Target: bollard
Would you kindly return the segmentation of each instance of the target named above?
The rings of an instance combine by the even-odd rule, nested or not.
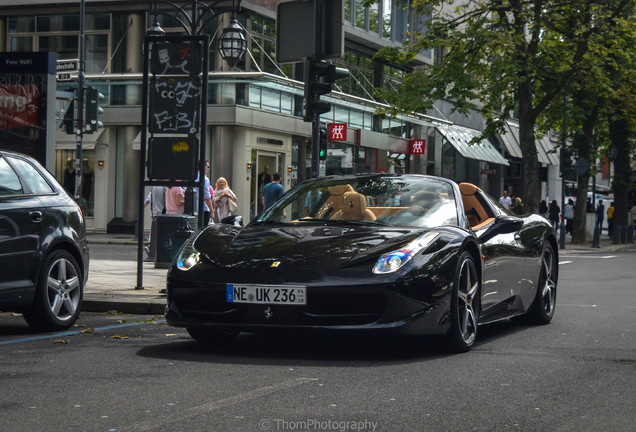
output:
[[[594,232],[594,236],[593,241],[592,248],[600,248],[600,227],[598,223],[596,224],[595,225]]]
[[[630,243],[634,243],[634,224],[630,224],[627,230],[627,242]]]
[[[611,239],[612,240],[611,243],[614,244],[619,244],[620,240],[620,227],[614,225],[612,230]]]

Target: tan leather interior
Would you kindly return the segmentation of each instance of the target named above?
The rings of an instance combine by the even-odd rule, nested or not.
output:
[[[341,208],[332,215],[329,219],[344,220],[373,221],[376,220],[376,216],[371,210],[367,209],[366,200],[365,196],[356,192],[347,192],[343,195]]]
[[[348,184],[344,185],[331,186],[328,190],[329,196],[316,213],[315,218],[320,219],[329,219],[337,211],[342,207],[342,201],[343,195],[347,192],[353,192],[352,186]]]
[[[386,207],[378,206],[376,207],[367,207],[367,209],[373,212],[376,218],[380,218],[384,217],[393,216],[407,210],[409,208],[405,206],[397,207]]]
[[[476,229],[487,224],[494,219],[486,210],[476,196],[476,192],[480,189],[476,186],[469,183],[460,183],[459,187],[464,205],[465,213],[469,223],[473,229]]]

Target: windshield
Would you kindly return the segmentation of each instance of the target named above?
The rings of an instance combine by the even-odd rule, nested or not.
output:
[[[445,181],[422,176],[376,176],[317,179],[303,183],[282,197],[256,219],[257,224],[270,222],[298,224],[327,221],[335,223],[343,222],[386,225],[391,226],[430,227],[446,225],[457,225],[457,209],[452,185]]]

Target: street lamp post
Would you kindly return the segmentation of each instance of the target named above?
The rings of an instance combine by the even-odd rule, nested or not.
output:
[[[247,42],[242,28],[234,16],[235,12],[240,9],[240,0],[233,0],[231,6],[216,7],[227,0],[216,0],[209,4],[196,0],[190,2],[191,10],[189,14],[184,7],[168,0],[153,0],[150,13],[154,15],[154,20],[144,39],[143,52],[144,59],[143,78],[143,93],[141,131],[141,153],[139,167],[140,172],[138,206],[139,222],[137,277],[136,289],[143,289],[143,239],[145,186],[170,185],[170,181],[160,180],[146,180],[146,154],[148,139],[149,97],[149,67],[152,45],[159,42],[168,43],[172,40],[185,41],[204,50],[199,70],[190,72],[200,77],[201,88],[199,112],[191,119],[192,127],[187,133],[188,137],[199,134],[198,182],[179,182],[185,186],[197,186],[200,190],[196,209],[202,208],[204,199],[205,157],[208,79],[209,66],[208,53],[210,42],[210,35],[205,33],[207,24],[222,13],[232,12],[231,24],[224,29],[219,39],[218,48],[220,54],[230,66],[234,67],[247,50]],[[158,20],[159,14],[175,21],[184,31],[187,36],[167,37]],[[159,4],[166,5],[174,12],[169,14],[159,9]],[[198,225],[203,226],[203,211],[198,211]]]

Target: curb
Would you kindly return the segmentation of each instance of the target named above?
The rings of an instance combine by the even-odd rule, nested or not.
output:
[[[164,315],[166,307],[165,302],[141,301],[113,300],[100,300],[89,298],[83,298],[82,311],[85,312],[104,312],[115,311],[127,314],[154,315]]]

